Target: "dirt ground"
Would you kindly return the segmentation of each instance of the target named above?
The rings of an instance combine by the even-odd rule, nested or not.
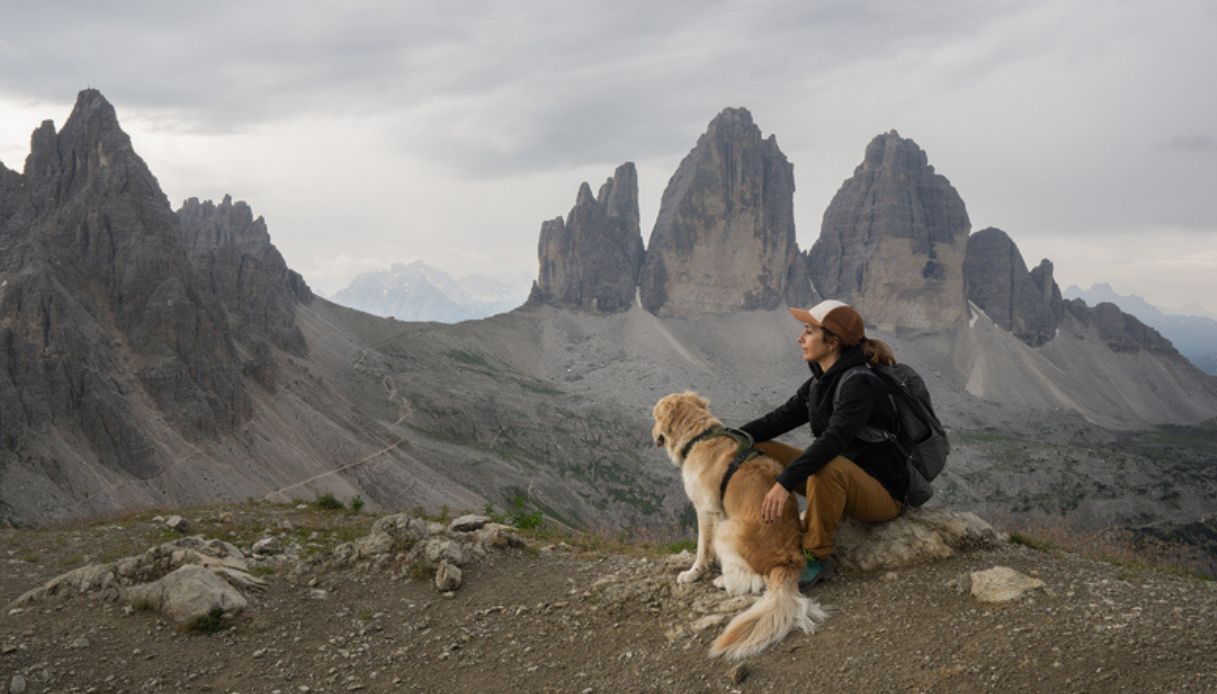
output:
[[[450,598],[438,593],[429,576],[395,577],[394,567],[330,569],[306,561],[366,532],[372,516],[261,504],[194,510],[183,514],[194,522],[191,532],[229,540],[245,551],[259,536],[277,534],[300,559],[257,571],[268,585],[228,627],[211,635],[178,627],[156,612],[126,610],[118,603],[80,595],[0,615],[0,691],[113,692],[155,691],[268,692],[414,691],[551,692],[1217,691],[1217,584],[1187,576],[1140,570],[1012,544],[891,572],[844,572],[812,593],[833,615],[816,635],[797,633],[736,669],[735,664],[708,658],[705,651],[722,624],[696,631],[697,606],[720,599],[708,580],[678,588],[674,578],[688,560],[655,548],[535,535],[524,549],[499,550],[465,568],[464,583]],[[58,529],[0,530],[0,605],[72,568],[141,552],[175,536],[146,514],[114,522]],[[1042,579],[1048,587],[1014,604],[983,605],[955,586],[961,574],[1005,565]]]

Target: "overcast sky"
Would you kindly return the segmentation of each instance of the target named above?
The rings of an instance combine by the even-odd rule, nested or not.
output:
[[[814,243],[825,208],[874,135],[893,129],[916,141],[963,196],[975,230],[996,225],[1014,237],[1029,265],[1050,257],[1062,287],[1104,281],[1166,307],[1199,306],[1217,315],[1217,5],[1207,0],[1158,2],[863,2],[436,2],[0,2],[0,161],[20,171],[34,126],[47,117],[61,127],[79,90],[91,85],[104,93],[176,209],[186,197],[244,199],[267,220],[274,243],[314,288],[331,295],[361,272],[419,259],[459,275],[477,273],[505,278],[536,273],[536,239],[542,220],[566,214],[583,179],[597,186],[624,160],[638,163],[644,237],[649,235],[666,181],[713,116],[726,106],[745,106],[795,165],[795,209],[800,247]]]

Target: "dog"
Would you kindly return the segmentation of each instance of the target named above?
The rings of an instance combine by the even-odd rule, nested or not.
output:
[[[720,499],[720,483],[739,447],[734,439],[721,435],[700,439],[683,455],[687,444],[709,428],[723,424],[708,411],[709,401],[692,391],[664,396],[654,405],[652,438],[656,446],[666,450],[672,462],[680,468],[686,494],[695,507],[698,524],[697,550],[694,565],[677,576],[680,584],[699,580],[717,557],[723,573],[713,583],[733,595],[766,592],[756,603],[733,619],[711,646],[710,655],[738,659],[756,654],[785,637],[794,627],[811,634],[828,615],[816,602],[800,594],[797,583],[805,563],[801,541],[801,528],[796,500],[792,495],[778,520],[767,524],[761,517],[762,502],[782,468],[778,462],[764,454],[750,458],[737,469]]]

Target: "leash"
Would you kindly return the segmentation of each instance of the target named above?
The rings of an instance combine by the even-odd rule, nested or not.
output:
[[[720,425],[713,425],[694,437],[681,448],[681,458],[685,460],[695,444],[702,441],[720,436],[727,436],[737,442],[737,452],[729,464],[720,484],[720,500],[724,498],[729,481],[739,468],[747,461],[761,454],[753,445],[752,437],[741,430],[724,427]]]

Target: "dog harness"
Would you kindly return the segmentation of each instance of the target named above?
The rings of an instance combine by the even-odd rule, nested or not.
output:
[[[753,447],[753,441],[750,435],[741,430],[724,427],[720,425],[714,425],[700,433],[687,442],[681,450],[681,458],[685,460],[695,444],[702,441],[720,436],[726,436],[732,438],[737,444],[737,453],[729,464],[720,484],[720,499],[725,499],[725,493],[729,482],[731,478],[742,464],[753,457],[760,455],[760,451]]]

